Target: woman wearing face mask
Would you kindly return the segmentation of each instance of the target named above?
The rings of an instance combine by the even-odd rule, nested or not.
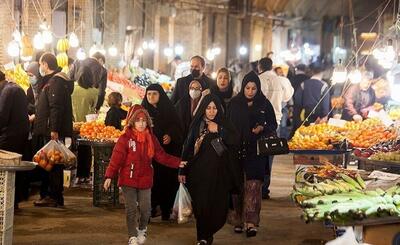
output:
[[[202,92],[206,94],[209,90],[205,90],[204,92],[200,82],[196,80],[193,80],[189,85],[189,92],[182,98],[181,98],[175,106],[179,116],[182,123],[183,138],[186,138],[191,123],[197,107],[198,106],[202,96]]]
[[[167,153],[176,156],[180,156],[183,142],[181,123],[178,115],[174,107],[162,87],[158,84],[152,84],[146,88],[146,95],[142,102],[142,106],[149,112],[153,122],[153,132],[163,148]],[[164,166],[153,160],[154,174],[154,181],[151,196],[152,212],[152,216],[156,217],[156,210],[157,206],[160,206],[162,214],[162,220],[167,221],[169,220],[176,192],[178,188],[177,171],[173,169]]]
[[[231,77],[229,72],[227,68],[220,68],[217,72],[217,84],[211,87],[211,93],[212,93],[218,96],[222,103],[224,109],[226,112],[226,109],[227,105],[235,94],[233,90],[233,85],[231,81]]]
[[[126,220],[128,228],[129,241],[128,244],[133,245],[144,244],[147,236],[147,225],[150,217],[151,203],[151,190],[153,183],[153,172],[152,159],[168,167],[177,168],[180,164],[180,159],[166,153],[163,149],[152,131],[152,121],[147,111],[141,105],[135,105],[129,110],[127,118],[127,125],[125,129],[125,133],[119,138],[113,150],[109,165],[106,170],[105,177],[104,189],[109,190],[111,183],[111,179],[119,175],[118,183],[122,190],[125,200]]]
[[[187,184],[193,203],[193,209],[196,220],[197,236],[198,244],[212,244],[213,240],[213,235],[225,225],[229,204],[229,193],[232,189],[236,189],[240,188],[241,177],[237,168],[238,165],[230,161],[230,151],[239,143],[237,133],[233,126],[225,118],[220,100],[216,95],[210,94],[204,97],[197,111],[190,128],[189,134],[184,145],[182,156],[182,162],[180,170],[179,181]],[[216,140],[221,140],[227,149],[220,151],[215,145]]]
[[[41,77],[39,71],[39,63],[37,62],[33,62],[27,67],[26,71],[28,75],[29,79],[30,86],[27,91],[28,103],[28,112],[30,116],[31,121],[33,121],[35,112],[35,107],[36,107],[39,96],[39,94],[43,88],[44,87],[41,81]]]
[[[241,149],[239,154],[245,174],[244,194],[233,198],[235,211],[237,215],[236,220],[235,232],[240,233],[245,225],[247,237],[252,237],[256,235],[260,219],[262,185],[268,161],[268,157],[257,155],[257,140],[264,136],[269,136],[275,134],[277,126],[274,110],[271,104],[266,98],[261,91],[261,86],[258,74],[251,72],[244,77],[242,84],[241,92],[231,100],[227,112],[227,116],[232,122],[239,132]]]

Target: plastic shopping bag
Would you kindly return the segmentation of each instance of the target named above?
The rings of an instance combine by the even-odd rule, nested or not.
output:
[[[70,169],[75,168],[76,166],[77,159],[74,153],[70,150],[62,143],[58,142],[58,144],[60,147],[60,149],[64,156],[64,161],[60,164],[64,164],[65,168]]]
[[[74,154],[60,142],[55,141],[51,140],[44,146],[34,155],[33,160],[34,162],[38,163],[39,166],[43,168],[47,171],[51,171],[51,170],[55,164],[73,164],[76,162],[76,158]]]
[[[178,224],[183,224],[188,222],[193,213],[192,202],[190,195],[187,189],[184,185],[184,184],[180,183],[179,189],[178,189],[173,208],[173,217],[177,220]]]

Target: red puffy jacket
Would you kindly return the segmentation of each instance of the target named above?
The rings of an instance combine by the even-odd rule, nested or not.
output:
[[[110,162],[105,175],[106,178],[114,178],[119,172],[119,177],[118,186],[126,186],[141,189],[150,189],[153,185],[153,172],[152,159],[145,154],[140,154],[138,153],[147,151],[143,151],[146,144],[135,141],[135,137],[131,129],[127,129],[125,133],[119,138],[113,150]],[[178,168],[180,162],[180,158],[167,154],[160,145],[156,137],[152,133],[152,137],[154,145],[154,159],[158,162],[172,168]]]

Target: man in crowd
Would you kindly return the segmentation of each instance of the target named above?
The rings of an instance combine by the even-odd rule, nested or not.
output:
[[[330,109],[330,96],[328,91],[329,89],[328,84],[322,80],[323,72],[323,67],[319,64],[314,63],[309,66],[313,75],[313,76],[309,79],[300,84],[300,85],[294,96],[294,103],[293,126],[292,135],[294,135],[295,130],[302,124],[301,115],[304,109],[304,118],[309,120],[305,121],[305,126],[316,121],[322,121],[326,120]]]
[[[302,64],[300,64],[295,67],[295,74],[291,80],[292,88],[293,86],[295,93],[299,87],[301,83],[310,78],[307,74],[306,76],[306,69],[307,69],[306,65]]]
[[[366,118],[371,107],[375,102],[376,98],[375,97],[375,92],[371,86],[372,80],[372,76],[368,76],[368,75],[365,71],[362,81],[358,84],[353,84],[346,92],[344,96],[344,103],[343,114],[342,118],[345,120],[349,120],[360,121]]]
[[[294,92],[289,80],[285,77],[279,76],[273,71],[273,61],[269,58],[266,57],[259,60],[258,65],[259,76],[261,83],[261,89],[263,93],[271,103],[274,109],[278,127],[278,135],[280,134],[279,130],[282,117],[282,109],[283,105],[287,103],[292,97]],[[270,157],[269,162],[269,168],[266,172],[263,188],[263,199],[269,199],[269,188],[271,176],[273,157]]]
[[[101,52],[96,52],[90,57],[82,61],[78,60],[74,62],[73,66],[69,73],[69,77],[74,81],[78,80],[83,67],[88,67],[92,73],[92,77],[93,81],[92,82],[95,88],[98,88],[99,92],[98,98],[95,110],[99,111],[104,102],[106,92],[105,91],[107,84],[107,71],[105,67],[104,68],[105,62],[105,57]]]
[[[200,82],[203,89],[204,90],[210,88],[215,82],[204,74],[204,71],[206,66],[204,58],[200,56],[196,55],[191,58],[190,63],[191,69],[190,67],[191,74],[185,77],[179,78],[176,83],[175,88],[172,95],[171,100],[174,105],[186,94],[188,94],[189,90],[189,84],[194,80],[196,80]]]
[[[44,146],[50,139],[62,141],[67,137],[72,137],[72,110],[71,95],[73,91],[73,83],[64,73],[60,72],[60,68],[58,67],[56,57],[50,53],[44,53],[40,59],[39,64],[40,73],[43,78],[42,82],[45,84],[41,93],[40,93],[36,110],[36,115],[34,127],[34,133],[37,143],[35,151]],[[42,183],[41,187],[40,200],[34,202],[34,206],[47,207],[55,207],[64,205],[63,190],[63,165],[55,165],[49,173],[41,168],[42,178]]]

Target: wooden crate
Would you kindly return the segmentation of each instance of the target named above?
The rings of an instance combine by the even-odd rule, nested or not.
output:
[[[364,226],[363,233],[363,242],[365,243],[377,245],[396,245],[400,244],[400,224],[398,223],[396,224],[377,225],[371,226]]]

